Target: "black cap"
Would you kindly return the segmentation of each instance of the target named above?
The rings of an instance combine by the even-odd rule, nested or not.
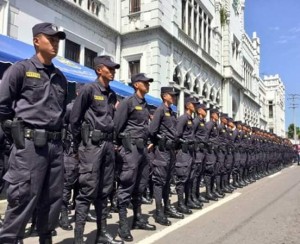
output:
[[[239,124],[240,126],[242,123],[242,121],[235,121],[234,124],[237,125]]]
[[[179,93],[177,92],[176,92],[174,87],[161,87],[161,94],[167,93],[171,95],[176,95]]]
[[[55,25],[51,23],[43,22],[45,23],[40,23],[35,25],[32,29],[33,35],[34,37],[38,35],[39,34],[45,34],[51,36],[57,36],[62,40],[66,38],[66,36],[65,32],[61,31],[58,31],[58,27]]]
[[[196,103],[196,107],[197,111],[199,109],[209,110],[209,107],[208,109],[204,103],[198,103],[197,105]]]
[[[228,114],[226,113],[222,113],[221,111],[220,115],[221,119],[222,117],[228,119]]]
[[[131,83],[133,84],[140,81],[143,82],[153,82],[153,79],[151,78],[145,77],[147,76],[143,73],[139,73],[131,77]]]
[[[120,64],[115,63],[112,59],[113,58],[107,55],[100,55],[102,56],[98,56],[94,58],[94,69],[96,69],[100,64],[104,65],[109,68],[119,69],[120,68]]]
[[[184,104],[187,105],[188,103],[199,104],[199,100],[198,102],[195,98],[191,97],[186,97],[184,100]]]
[[[210,109],[210,114],[216,113],[219,114],[219,113],[218,109],[217,109],[213,108],[215,109]]]
[[[227,117],[228,124],[229,123],[233,122],[232,123],[234,122],[233,118]]]

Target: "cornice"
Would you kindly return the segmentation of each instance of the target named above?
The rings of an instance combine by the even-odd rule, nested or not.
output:
[[[80,7],[73,3],[66,0],[36,0],[36,1],[61,14],[62,15],[74,20],[74,22],[78,21],[78,19],[83,19],[84,21],[80,23],[83,26],[89,29],[93,29],[95,32],[100,33],[106,33],[109,35],[115,37],[121,34],[119,32],[102,21],[95,16],[88,12],[80,8]]]

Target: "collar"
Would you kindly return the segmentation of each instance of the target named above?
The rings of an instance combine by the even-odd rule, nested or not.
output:
[[[37,69],[45,69],[44,65],[43,65],[37,57],[37,55],[35,55],[30,58],[31,61]],[[55,71],[56,69],[56,68],[53,64]]]
[[[139,103],[141,104],[146,102],[144,97],[143,99],[139,97],[138,96],[135,92],[134,95],[133,95],[138,102]]]
[[[111,90],[109,84],[108,87],[104,87],[97,78],[95,81],[98,85],[102,93],[103,92],[110,92]]]

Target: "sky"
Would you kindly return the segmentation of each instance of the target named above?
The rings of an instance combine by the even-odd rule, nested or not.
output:
[[[257,32],[261,44],[260,75],[263,79],[263,75],[270,75],[279,74],[285,86],[286,98],[286,129],[293,121],[293,111],[290,107],[291,105],[291,101],[287,99],[289,94],[300,94],[300,8],[300,0],[245,0],[245,28],[248,35],[251,39],[253,32]],[[296,126],[300,128],[300,96],[297,102],[298,106],[295,111],[296,122]]]

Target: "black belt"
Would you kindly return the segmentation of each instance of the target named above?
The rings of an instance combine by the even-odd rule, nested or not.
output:
[[[97,130],[92,130],[94,131],[90,131],[89,138],[97,137],[97,140],[102,141],[113,141],[114,136],[113,133],[101,132],[103,131]]]
[[[61,140],[62,138],[62,133],[60,132],[56,132],[46,131],[47,140],[49,141],[54,140]],[[34,133],[35,129],[25,128],[24,130],[25,134],[24,137],[28,139],[33,139],[34,137]]]

